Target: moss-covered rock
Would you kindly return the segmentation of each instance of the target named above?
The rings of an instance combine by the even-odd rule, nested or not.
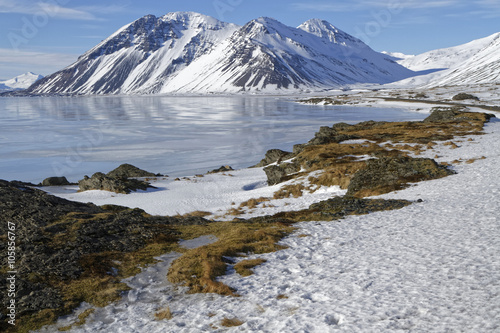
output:
[[[97,190],[101,190],[113,192],[118,193],[128,194],[133,191],[142,190],[146,190],[151,187],[150,183],[136,179],[118,178],[111,177],[102,173],[98,172],[90,177],[86,176],[78,182],[80,191]]]
[[[155,174],[141,169],[129,164],[122,164],[117,168],[107,173],[107,176],[112,178],[123,179],[135,177],[151,177],[160,176],[162,175]]]
[[[7,254],[6,239],[9,226],[15,226],[16,244],[15,270],[17,271],[16,280],[16,327],[9,327],[3,319],[0,323],[0,331],[15,332],[39,328],[42,323],[48,324],[59,316],[70,312],[85,301],[100,307],[120,298],[120,292],[128,287],[124,284],[120,283],[120,279],[126,277],[125,267],[131,266],[131,273],[140,264],[153,261],[153,257],[168,252],[169,247],[178,243],[178,233],[175,228],[184,225],[207,225],[211,222],[199,217],[152,217],[141,210],[115,206],[99,207],[92,204],[86,204],[69,201],[50,195],[45,192],[22,184],[0,180],[0,251]],[[5,290],[6,284],[1,284],[0,289],[0,303],[9,304],[8,294]],[[8,276],[5,269],[0,274],[0,280],[5,281]],[[120,276],[109,275],[113,268],[118,268]],[[0,309],[0,317],[5,318],[6,309]],[[53,319],[41,322],[40,317]]]
[[[407,187],[408,183],[416,182],[440,178],[453,174],[453,172],[445,167],[436,163],[434,160],[425,158],[415,158],[404,156],[386,157],[366,161],[366,167],[355,173],[348,187],[347,195],[355,197],[364,197],[382,194],[401,189]]]

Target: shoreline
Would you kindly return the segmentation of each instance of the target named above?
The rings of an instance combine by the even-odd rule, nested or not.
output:
[[[229,285],[230,290],[234,289],[235,290],[239,293],[243,292],[243,296],[248,297],[252,297],[254,296],[250,296],[249,292],[245,287],[245,283],[242,284],[244,285],[238,285],[241,283],[237,281],[242,281],[241,278],[237,278],[236,274],[230,273],[232,274],[226,275],[226,265],[228,264],[224,264],[224,274],[217,280],[213,280],[217,282],[217,288],[221,288],[223,287],[220,283],[224,285]],[[309,212],[305,211],[296,216],[293,213],[292,215],[288,214],[281,216],[279,214],[274,216],[270,216],[271,221],[281,221],[278,223],[284,223],[284,221],[290,221],[286,223],[294,223],[298,222],[302,225],[304,224],[313,226],[317,224],[318,223],[307,224],[307,222],[300,222],[304,220],[304,214],[308,214],[312,213],[311,221],[318,221],[314,219],[318,217],[318,215],[314,215],[317,211],[316,212],[313,207],[312,212]],[[269,192],[268,186],[262,183],[266,180],[262,178],[262,170],[260,170],[261,174],[261,175],[257,177],[255,181],[248,183],[248,179],[244,182],[246,182],[248,186],[247,189],[243,188],[243,192],[246,192],[256,193],[258,192],[253,192],[251,191],[266,189],[270,195],[273,192]],[[250,205],[246,206],[248,207],[244,207],[243,211],[246,212],[242,215],[235,215],[240,217],[235,218],[233,216],[233,223],[237,223],[234,225],[239,226],[242,222],[242,218],[245,218],[250,220],[248,221],[256,221],[251,223],[261,223],[257,217],[257,220],[254,216],[253,220],[252,219],[251,215],[246,214],[248,213],[247,211],[251,210]],[[409,200],[413,202],[413,204],[409,206],[407,206],[411,208],[404,208],[401,210],[405,211],[409,209],[411,210],[415,209],[410,207],[421,207],[427,205],[426,201],[425,196],[419,194],[418,198],[417,197],[413,197],[413,198]],[[344,314],[340,313],[341,314],[336,314],[333,318],[327,322],[327,326],[331,325],[335,323],[335,325],[345,324],[346,322],[346,317]],[[196,177],[200,179],[193,178],[193,188],[187,191],[188,194],[191,190],[191,193],[193,193],[192,190],[196,188],[198,186],[199,189],[206,179],[211,178],[207,176],[203,176],[205,177]],[[202,191],[206,194],[213,193],[218,190],[220,191],[220,190],[224,188],[220,188],[221,184],[216,182],[212,183],[217,185],[214,186],[216,187],[211,189],[209,188],[202,189]],[[265,266],[265,268],[269,273],[270,274],[276,274],[276,271],[270,268],[269,266],[262,262],[261,264],[262,268],[257,267],[256,269],[261,273]],[[285,242],[289,242],[290,239],[297,239],[297,240],[301,239],[302,242],[307,242],[309,241],[311,236],[300,237],[296,238],[293,235],[297,235],[296,234],[292,234],[292,235],[293,236],[289,236]],[[271,252],[271,254],[265,256],[269,256],[272,258],[276,258],[277,255],[279,258],[282,252],[281,251],[275,252],[273,252],[277,250],[276,249],[272,250],[269,249],[264,252]],[[287,231],[286,232],[284,228],[283,230],[283,234],[280,234],[279,237],[274,239],[273,242],[277,241],[288,235],[293,231],[286,229]],[[384,194],[380,197],[385,198],[398,197],[397,193],[399,193],[399,189],[397,192],[390,191],[389,194]],[[303,197],[295,198],[291,198],[292,195],[290,195],[289,202],[298,201],[302,201],[309,196],[305,195]],[[417,185],[419,186],[413,186],[412,184],[409,188],[403,189],[401,189],[401,192],[406,193],[406,191],[411,191],[416,188],[420,188],[421,184]],[[112,197],[120,199],[130,195],[113,195],[112,193],[109,197],[107,193],[106,195],[108,198],[112,198]],[[200,232],[207,232],[205,231],[189,231],[190,237],[193,237],[200,234]],[[148,194],[153,195],[158,193],[158,191],[154,191],[152,192],[142,192],[137,194],[140,195],[146,195]],[[209,247],[212,245],[208,245],[207,248],[210,248],[215,249],[221,246],[222,243],[217,243],[217,242],[213,244],[213,247]],[[227,175],[219,175],[219,176],[228,178],[229,179],[235,178],[235,175],[230,176],[231,172],[229,172],[225,174]],[[257,206],[261,206],[268,205],[270,201],[260,201],[262,202],[257,202]],[[223,237],[224,233],[218,234],[216,233],[222,231],[211,231],[211,234],[216,234],[218,238],[224,239],[221,236]],[[351,141],[347,140],[348,145],[354,146],[356,145],[360,145],[360,143],[359,142]],[[257,216],[262,216],[262,212],[264,208],[264,207],[261,208],[263,209],[257,208],[256,212]],[[179,316],[175,315],[175,311],[174,310],[174,315],[175,321],[182,321],[182,315]],[[372,218],[368,216],[376,216],[379,214],[385,214],[383,213],[371,213],[368,215],[366,215],[368,219],[372,219]],[[326,206],[322,208],[320,208],[321,213],[323,211],[327,211],[328,209],[332,209],[332,213],[336,208],[327,208]],[[450,149],[450,148],[443,145],[440,145],[436,150],[446,149]],[[313,205],[314,207],[314,203],[315,202],[308,204],[306,200],[305,205],[306,206],[310,206],[309,208],[310,210]],[[330,192],[324,192],[325,197],[331,197],[332,193]],[[457,139],[452,139],[451,142],[457,141],[457,148],[459,148],[460,143]],[[416,199],[421,199],[421,197],[425,197],[424,198],[423,204],[416,201],[418,200]],[[182,214],[179,214],[178,219],[185,218],[193,218],[187,215],[183,217],[179,216]],[[245,169],[242,171],[240,170],[239,172],[245,172],[256,171],[254,170]],[[137,210],[131,210],[128,214],[134,214],[139,213],[135,211]],[[237,300],[232,300],[227,302],[227,304],[231,304],[235,302],[236,302],[237,305]],[[229,294],[234,291],[229,292],[228,289],[222,289],[220,290],[225,290],[224,292]],[[353,217],[346,217],[344,218],[351,219],[359,219],[361,218]],[[457,166],[458,165],[465,164],[465,159],[464,161],[458,162]],[[202,220],[204,219],[198,221],[204,221],[201,223],[207,223],[208,221],[210,226],[210,222],[207,220]],[[90,321],[92,318],[96,318],[92,313],[89,317]],[[244,323],[243,325],[250,325],[251,321],[252,320],[249,321]],[[255,254],[250,253],[250,258],[254,258]],[[117,213],[113,213],[110,212],[106,214],[112,214],[108,216],[115,216],[113,215]],[[412,151],[411,148],[411,144],[410,146],[405,148],[406,149],[410,149],[410,153]],[[278,206],[277,209],[285,208],[284,207],[284,206]],[[235,283],[238,287],[233,288],[231,285],[234,285]],[[271,301],[272,300],[268,297],[263,299],[267,299],[267,301]],[[236,308],[235,307],[234,309],[232,305],[231,308],[233,313]],[[297,210],[298,207],[289,207],[290,208]],[[442,179],[446,179],[454,177],[455,176],[450,176],[452,177],[446,177]],[[191,201],[191,205],[197,201],[194,198],[195,201]],[[356,201],[356,205],[360,205],[358,204],[362,201]],[[473,163],[482,163],[477,160]],[[272,210],[274,208],[272,207],[267,207],[267,208]],[[199,306],[199,304],[190,304],[195,306]],[[423,153],[424,156],[425,155],[429,155],[429,153]],[[108,209],[115,209],[117,208],[112,208],[112,206],[108,206],[111,207]],[[273,223],[273,228],[277,228],[278,224],[275,227]],[[153,199],[149,198],[146,200],[150,201]],[[270,282],[270,286],[274,285],[272,284],[274,283]],[[318,311],[316,310],[308,309],[311,311]],[[137,200],[131,197],[130,197],[128,197],[133,199],[131,200]],[[124,208],[120,208],[118,211],[122,210]],[[395,215],[399,215],[399,213],[394,213]],[[237,258],[236,260],[238,261],[242,260]],[[216,297],[215,300],[221,300]],[[166,186],[163,190],[167,190]],[[325,222],[319,224],[324,225]],[[276,166],[280,163],[275,163]],[[235,184],[239,183],[236,180]],[[338,192],[339,195],[343,192]],[[376,199],[380,196],[375,196]],[[332,217],[333,216],[337,216],[333,213]],[[334,217],[335,220],[339,217]],[[180,229],[175,229],[178,230],[183,230],[182,228]],[[194,283],[198,283],[195,281],[191,282]],[[270,318],[266,316],[265,318],[271,319]],[[493,122],[497,124],[498,121]],[[465,142],[462,144],[464,145],[467,143]],[[271,190],[273,191],[276,189],[274,188]],[[234,173],[237,174],[238,170]],[[241,190],[242,189],[240,185],[240,192]],[[224,223],[230,223],[228,222],[221,222]],[[305,231],[304,230],[303,228],[301,232]],[[210,307],[213,308],[214,304]],[[277,187],[281,187],[282,184]],[[248,197],[248,193],[246,195],[246,197]],[[368,210],[372,210],[370,207]],[[281,247],[277,248],[281,250]],[[194,255],[197,252],[193,252]],[[324,185],[319,184],[323,187]],[[228,195],[227,191],[225,194]],[[408,200],[409,199],[407,198],[404,200]],[[315,193],[314,191],[311,195]],[[283,205],[286,203],[284,201]],[[190,253],[189,251],[185,253]],[[152,326],[157,326],[156,324]],[[282,199],[277,199],[280,200],[284,200]],[[280,262],[280,259],[277,260]],[[479,159],[479,155],[477,158]],[[434,182],[436,181],[432,181],[430,182]],[[318,194],[322,194],[321,192]],[[192,198],[190,199],[192,200],[194,199]],[[304,201],[302,204],[304,205]],[[288,204],[288,206],[292,205]],[[235,205],[231,205],[229,206],[233,206]],[[281,212],[284,210],[280,210]],[[341,224],[344,224],[345,220],[344,222]],[[183,231],[181,232],[185,232],[187,231]],[[271,231],[267,231],[265,232],[269,232]],[[316,235],[314,238],[316,239]],[[261,275],[259,275],[258,279]],[[288,294],[286,294],[289,298]],[[88,198],[84,199],[87,200]],[[164,202],[166,201],[161,200]],[[359,209],[359,206],[358,208],[355,209]],[[141,305],[138,306],[141,307]],[[138,318],[135,319],[138,320]],[[288,161],[283,161],[286,162]],[[362,162],[364,161],[359,161]],[[426,183],[428,182],[423,182]],[[87,202],[89,201],[84,201]],[[392,213],[387,213],[390,214]],[[83,223],[85,222],[80,222]],[[215,223],[214,226],[215,228]],[[271,246],[272,247],[275,245]],[[199,303],[202,304],[204,303]],[[244,310],[247,311],[249,310]],[[140,312],[139,310],[138,313]],[[129,315],[131,314],[130,312]]]

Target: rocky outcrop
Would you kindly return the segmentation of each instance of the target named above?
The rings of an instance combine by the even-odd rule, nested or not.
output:
[[[108,177],[120,179],[126,178],[141,177],[156,177],[160,176],[161,177],[162,175],[149,172],[141,169],[129,164],[122,164],[117,168],[113,170],[108,173],[107,174]]]
[[[43,191],[16,183],[0,180],[0,235],[7,235],[8,230],[15,233],[17,244],[15,253],[16,287],[16,319],[21,320],[26,316],[36,315],[43,310],[50,311],[56,315],[66,314],[83,302],[82,293],[73,290],[72,284],[94,275],[97,281],[108,281],[116,289],[119,279],[114,280],[108,273],[113,264],[108,257],[112,254],[128,253],[144,249],[148,244],[177,243],[177,233],[172,227],[178,225],[202,225],[210,222],[200,217],[152,217],[141,210],[115,206],[98,207],[92,204],[77,203],[52,196]],[[9,304],[8,295],[5,282],[0,287],[0,303]],[[7,254],[7,242],[0,242],[0,251]],[[0,324],[0,331],[7,330],[4,320]],[[7,274],[0,272],[0,279],[6,282]],[[0,312],[5,319],[5,307]]]
[[[397,157],[385,157],[366,161],[366,167],[355,173],[348,187],[347,195],[355,197],[363,197],[382,194],[401,189],[407,187],[407,183],[417,182],[445,177],[454,173],[454,172],[441,165],[437,164],[434,160],[426,158],[416,158],[401,156]]]
[[[413,202],[406,200],[362,199],[364,198],[356,198],[348,196],[336,197],[310,205],[308,208],[300,211],[291,211],[281,212],[271,216],[263,216],[252,218],[248,220],[241,220],[241,222],[269,223],[292,224],[296,222],[311,221],[329,221],[341,219],[349,215],[363,215],[379,211],[394,210],[403,208],[412,204]]]
[[[283,161],[287,160],[294,157],[295,154],[278,149],[271,149],[266,152],[264,159],[263,159],[256,165],[253,167],[263,167],[276,162],[279,164]]]
[[[118,193],[128,194],[133,191],[142,190],[146,190],[151,187],[150,183],[143,181],[135,179],[119,178],[114,178],[99,172],[90,177],[86,176],[78,182],[80,190],[80,192],[84,191],[93,190],[100,190],[113,192]]]
[[[360,138],[358,136],[352,135],[340,134],[337,130],[338,126],[332,126],[334,127],[321,126],[319,132],[315,133],[315,137],[308,142],[307,145],[319,145],[331,143],[339,143],[343,141]]]
[[[43,186],[62,186],[71,185],[71,184],[67,179],[66,177],[50,177],[45,179],[44,179],[41,184]]]
[[[279,165],[272,165],[268,166],[263,169],[267,175],[268,181],[268,185],[274,185],[282,182],[286,180],[288,175],[290,175],[299,172],[301,168],[299,164],[295,162],[290,163],[283,163]]]
[[[342,218],[349,215],[364,215],[373,212],[400,209],[405,207],[411,204],[411,202],[406,200],[394,200],[372,199],[364,199],[347,196],[337,197],[313,204],[308,209],[312,211],[321,212],[323,219],[327,217],[333,220]]]
[[[424,123],[441,122],[447,122],[470,121],[474,121],[487,122],[496,116],[492,114],[482,113],[464,112],[468,108],[462,107],[436,107],[432,109],[432,113],[423,121]]]

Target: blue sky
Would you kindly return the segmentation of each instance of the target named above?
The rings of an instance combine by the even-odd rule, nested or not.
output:
[[[418,54],[430,50],[462,44],[500,31],[500,0],[343,0],[333,1],[315,0],[311,1],[299,0],[286,1],[282,0],[189,0],[175,1],[143,0],[139,1],[55,0],[0,0],[0,79],[7,79],[28,71],[46,75],[61,69],[75,61],[77,57],[123,26],[147,14],[160,16],[172,11],[196,11],[225,21],[242,25],[254,18],[265,16],[272,17],[289,26],[297,26],[311,18],[325,19],[340,29],[359,38],[376,50]]]

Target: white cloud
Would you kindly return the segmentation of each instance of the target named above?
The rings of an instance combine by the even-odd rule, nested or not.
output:
[[[61,2],[68,2],[65,0],[56,0],[43,2],[39,1],[35,3],[24,0],[0,0],[0,13],[12,13],[32,15],[48,15],[49,17],[67,19],[89,20],[93,20],[97,19],[94,15],[88,12],[61,6]]]
[[[450,7],[466,3],[464,0],[435,0],[431,1],[419,0],[355,0],[353,1],[338,1],[334,3],[328,2],[300,2],[291,4],[292,9],[300,11],[303,10],[316,11],[345,12],[363,10],[367,10],[375,8],[389,8],[387,7],[406,9],[424,9],[435,8]]]
[[[67,0],[52,0],[36,1],[36,2],[25,0],[0,0],[0,13],[12,13],[32,15],[48,15],[49,17],[63,19],[79,20],[92,21],[101,20],[98,15],[118,13],[124,12],[130,5],[128,2],[117,5],[87,6],[82,6],[71,8],[63,5],[69,1]]]
[[[62,69],[76,61],[79,56],[75,54],[59,53],[50,53],[34,51],[15,51],[11,49],[0,48],[0,77],[5,78],[10,78],[29,71],[44,75],[50,74]]]

